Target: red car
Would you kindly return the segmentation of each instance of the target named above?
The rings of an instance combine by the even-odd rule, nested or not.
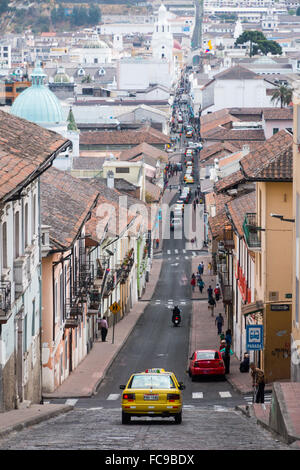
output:
[[[225,379],[225,368],[223,360],[220,351],[211,349],[213,350],[198,350],[194,352],[190,359],[189,369],[188,371],[192,381],[198,376],[208,375],[211,376],[218,376]]]

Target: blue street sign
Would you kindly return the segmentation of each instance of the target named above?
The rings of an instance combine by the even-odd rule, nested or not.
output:
[[[263,325],[246,325],[246,349],[249,350],[262,350],[263,348]]]

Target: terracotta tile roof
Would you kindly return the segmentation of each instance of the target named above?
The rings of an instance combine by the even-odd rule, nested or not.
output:
[[[237,151],[238,149],[235,144],[236,143],[222,142],[220,143],[216,143],[204,148],[200,151],[200,155],[199,158],[201,162],[203,162],[213,157],[214,158],[221,158],[221,157]]]
[[[157,202],[160,200],[162,192],[162,188],[154,184],[146,178],[145,185],[146,194],[147,192],[153,198],[153,202]]]
[[[77,178],[73,177],[68,173],[58,170],[55,168],[51,168],[41,175],[41,209],[42,225],[50,225],[50,238],[53,244],[63,248],[67,248],[71,245],[78,234],[85,219],[97,200],[99,193],[94,187]]]
[[[0,111],[0,199],[8,199],[13,193],[22,188],[27,180],[35,175],[36,171],[36,178],[39,171],[61,147],[67,146],[72,143],[60,135],[28,121],[14,116],[8,113]]]
[[[137,145],[145,142],[149,144],[164,144],[170,142],[170,138],[166,135],[155,129],[149,126],[146,126],[137,130],[115,131],[97,131],[85,132],[81,134],[80,141],[80,145],[123,145],[121,144]]]
[[[293,120],[293,107],[279,108],[274,108],[267,108],[263,110],[263,115],[266,121],[267,120]]]
[[[256,149],[255,151],[251,152],[240,161],[240,165],[242,172],[247,180],[273,180],[292,181],[293,175],[292,136],[287,130],[281,130]]]
[[[234,226],[240,236],[243,236],[243,224],[246,212],[256,212],[256,191],[251,192],[235,198],[230,201],[228,201],[225,205],[226,212],[229,220],[232,220]]]
[[[126,160],[124,161],[134,160],[137,156],[142,155],[147,155],[157,160],[160,159],[165,162],[169,161],[168,160],[168,154],[165,152],[145,142],[142,142],[142,143],[136,146],[129,149],[127,149],[122,152],[121,153],[119,157],[120,160]]]
[[[239,65],[237,65],[232,67],[221,72],[214,76],[215,80],[245,80],[261,78],[256,74],[250,70],[246,68]]]
[[[218,126],[223,126],[230,125],[229,127],[231,127],[231,123],[240,121],[237,117],[233,116],[229,113],[228,109],[224,108],[224,109],[205,115],[201,117],[201,135],[202,135],[217,127]]]
[[[265,141],[265,135],[263,129],[229,129],[219,126],[206,133],[201,133],[202,138],[207,141],[210,140],[217,141],[215,140],[228,141]]]
[[[220,194],[213,193],[213,197],[215,202],[215,209],[216,209],[214,217],[209,217],[208,222],[212,235],[214,239],[222,239],[223,235],[223,231],[225,227],[230,226],[230,224],[226,215],[225,204],[230,201],[232,197],[226,194],[218,193]],[[212,204],[212,199],[211,202]]]
[[[217,192],[221,192],[229,189],[235,186],[244,182],[246,178],[245,177],[241,171],[242,170],[238,170],[238,171],[231,174],[221,179],[215,183],[215,188]]]

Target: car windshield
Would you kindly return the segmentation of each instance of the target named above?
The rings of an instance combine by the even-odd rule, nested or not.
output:
[[[216,354],[219,354],[214,351],[199,351],[201,352],[197,352],[197,360],[210,360],[217,359]]]
[[[143,389],[147,388],[158,389],[172,389],[176,388],[172,378],[170,375],[148,374],[141,375],[134,375],[128,388],[137,389]]]

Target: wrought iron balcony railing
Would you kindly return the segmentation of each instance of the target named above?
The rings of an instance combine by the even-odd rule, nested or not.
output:
[[[0,323],[4,323],[8,320],[11,309],[11,285],[10,281],[0,281]]]
[[[245,235],[245,239],[247,244],[249,248],[250,249],[254,251],[259,251],[261,248],[261,232],[262,228],[257,225],[257,220],[256,213],[246,213],[246,214],[243,225],[243,230]]]

